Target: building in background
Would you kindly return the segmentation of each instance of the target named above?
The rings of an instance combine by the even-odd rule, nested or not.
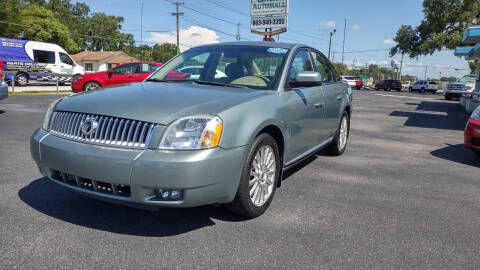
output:
[[[92,73],[105,71],[117,65],[122,63],[136,61],[135,57],[132,57],[121,51],[107,51],[91,52],[85,51],[79,53],[72,56],[76,63],[84,67],[86,73]]]

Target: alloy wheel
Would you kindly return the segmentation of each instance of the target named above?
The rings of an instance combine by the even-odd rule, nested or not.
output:
[[[258,149],[251,166],[250,172],[249,185],[249,195],[252,203],[256,206],[260,206],[264,205],[273,193],[277,166],[276,162],[276,158],[273,150],[271,146],[267,145],[263,145]]]
[[[348,137],[348,125],[347,118],[345,117],[343,117],[341,122],[339,138],[339,149],[344,149],[344,148],[346,145]]]

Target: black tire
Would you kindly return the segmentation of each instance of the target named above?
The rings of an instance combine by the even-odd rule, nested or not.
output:
[[[422,93],[425,93],[425,88],[423,88],[419,91]]]
[[[452,100],[452,96],[451,98],[450,94],[445,94],[445,96],[444,96],[446,100]]]
[[[23,73],[20,73],[15,76],[15,85],[22,86],[27,86],[28,84],[29,78],[27,74]]]
[[[362,88],[360,87],[356,87],[357,90],[360,90]]]
[[[385,91],[389,91],[390,92],[391,91],[391,87],[387,87],[385,90]]]
[[[344,112],[341,119],[340,123],[336,132],[333,140],[330,145],[326,148],[327,153],[330,155],[335,156],[339,156],[343,154],[345,150],[348,143],[349,132],[350,128],[350,121],[349,116],[347,112]],[[340,144],[340,130],[343,119],[344,118],[346,118],[347,124],[347,140],[342,148]]]
[[[474,150],[471,150],[475,153],[474,154],[478,155],[476,156],[480,158],[480,151]]]
[[[100,84],[94,81],[90,81],[86,83],[85,83],[83,87],[83,91],[89,91],[94,90],[100,88],[101,88]]]
[[[252,144],[245,159],[240,181],[234,201],[226,205],[227,209],[239,215],[249,218],[253,218],[263,214],[269,206],[274,196],[279,179],[280,171],[282,168],[282,164],[280,164],[280,156],[277,144],[274,138],[268,134],[263,133],[256,138]],[[263,146],[270,146],[274,154],[276,171],[275,173],[272,192],[269,198],[260,206],[255,205],[250,197],[249,183],[251,179],[250,173],[255,156],[257,153]]]
[[[408,89],[409,92],[413,92],[413,90],[410,86]]]
[[[431,93],[434,94],[438,91],[435,90],[432,90]]]

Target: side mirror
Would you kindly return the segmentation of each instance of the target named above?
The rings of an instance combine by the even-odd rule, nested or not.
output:
[[[107,70],[106,72],[109,79],[111,79],[113,72],[111,70]]]
[[[321,86],[323,81],[322,75],[318,72],[312,71],[303,71],[296,73],[294,78],[288,84],[292,87],[308,87]]]

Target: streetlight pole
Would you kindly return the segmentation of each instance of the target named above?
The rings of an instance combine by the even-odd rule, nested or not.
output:
[[[336,34],[336,29],[333,29],[333,32],[330,32],[329,48],[328,51],[328,58],[330,61],[331,53],[331,49],[332,37],[335,32]]]

